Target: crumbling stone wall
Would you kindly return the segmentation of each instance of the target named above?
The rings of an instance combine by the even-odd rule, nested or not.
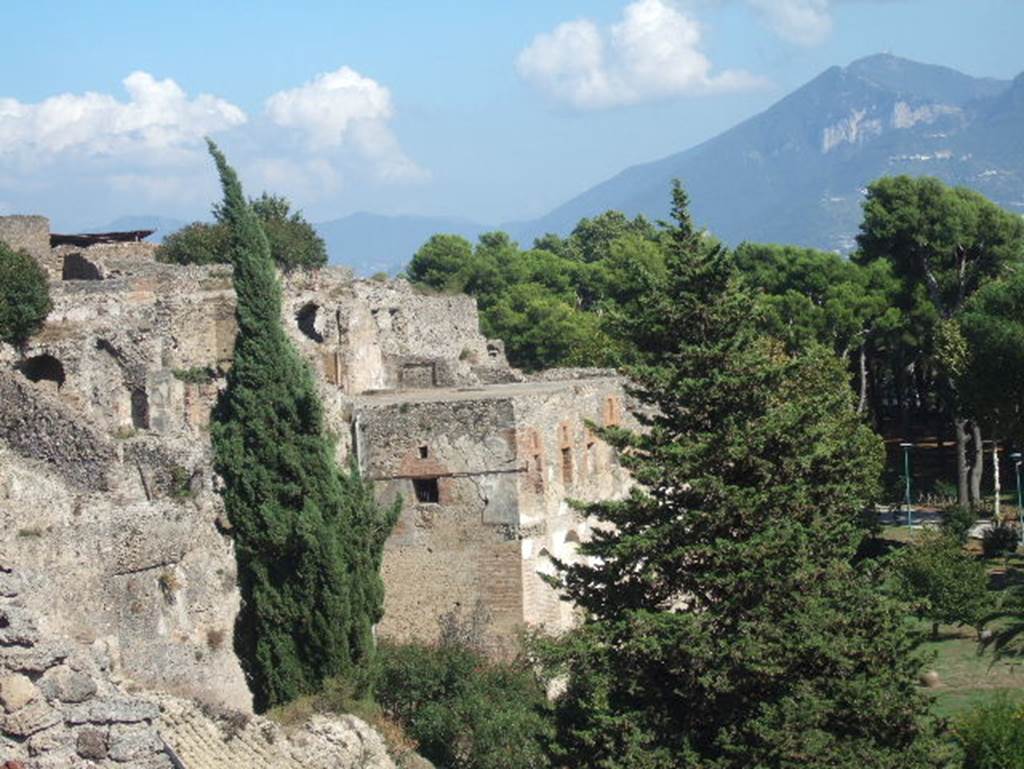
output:
[[[437,638],[441,616],[471,612],[479,605],[486,609],[491,618],[491,646],[500,651],[500,640],[514,638],[514,631],[525,624],[542,625],[558,631],[574,622],[572,611],[537,573],[552,574],[554,559],[573,561],[578,543],[591,537],[591,523],[570,506],[567,499],[586,501],[619,497],[629,489],[629,477],[616,461],[613,450],[593,435],[586,423],[609,424],[624,419],[622,382],[617,377],[582,378],[577,371],[570,379],[475,388],[367,395],[356,399],[353,410],[360,464],[367,478],[373,479],[384,502],[403,499],[402,517],[386,546],[383,569],[386,593],[381,635],[407,640]]]
[[[41,264],[48,265],[51,260],[51,253],[49,239],[49,220],[42,216],[32,216],[17,215],[13,216],[0,216],[0,241],[4,242],[12,249],[18,251],[23,250],[38,260]]]
[[[152,769],[240,769],[396,769],[382,737],[357,717],[315,715],[289,729],[246,712],[161,693],[129,693],[133,685],[119,677],[115,656],[104,642],[88,644],[48,636],[23,600],[35,581],[0,560],[0,760],[17,763],[25,769],[51,769],[73,767]]]
[[[501,343],[488,340],[480,334],[475,300],[463,295],[424,294],[404,280],[389,281],[353,280],[350,275],[322,269],[314,273],[300,273],[286,276],[285,289],[287,300],[285,320],[294,340],[309,356],[325,379],[350,395],[376,390],[409,389],[475,385],[492,381],[510,381],[521,377],[509,368]]]
[[[375,480],[381,500],[386,504],[402,498],[402,515],[386,547],[382,571],[385,584],[385,616],[378,631],[384,636],[406,640],[437,638],[439,616],[451,611],[471,611],[478,603],[486,606],[492,616],[496,638],[521,624],[521,588],[519,584],[519,544],[507,535],[517,518],[515,427],[511,400],[472,397],[467,392],[462,399],[422,398],[410,401],[388,396],[362,398],[353,410],[360,451],[359,461],[367,478]],[[416,485],[430,483],[426,493]]]
[[[52,275],[53,313],[23,351],[0,344],[0,552],[38,576],[23,598],[48,634],[108,648],[113,671],[137,685],[212,700],[245,710],[250,699],[230,640],[239,602],[230,529],[211,472],[208,418],[230,367],[236,328],[229,266],[182,267],[131,257],[116,247],[108,252],[70,250],[68,281]],[[590,528],[564,502],[565,495],[586,499],[622,494],[628,484],[607,447],[590,439],[583,420],[621,420],[625,410],[619,380],[583,370],[557,372],[529,381],[507,365],[502,343],[481,336],[472,298],[421,293],[405,282],[358,281],[344,270],[328,269],[283,275],[285,328],[317,376],[327,429],[336,437],[339,463],[355,453],[385,501],[401,496],[407,502],[383,560],[387,593],[382,635],[424,640],[436,637],[440,615],[483,610],[491,616],[493,643],[526,622],[565,627],[572,613],[537,576],[556,558],[568,559]]]
[[[23,455],[49,464],[71,484],[85,489],[102,490],[107,488],[107,472],[115,457],[114,449],[105,436],[42,387],[31,383],[14,373],[0,370],[0,440]]]
[[[21,598],[30,587],[9,565],[0,564],[0,758],[21,762],[26,769],[46,769],[50,767],[92,766],[101,769],[130,766],[142,769],[172,769],[156,724],[160,714],[158,706],[142,697],[129,695],[113,683],[111,657],[102,643],[84,647],[68,641],[45,638],[32,612],[22,605]]]

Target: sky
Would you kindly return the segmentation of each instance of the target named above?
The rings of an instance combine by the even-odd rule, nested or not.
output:
[[[752,116],[827,69],[879,51],[958,69],[971,75],[1011,78],[1024,71],[1024,0],[566,0],[304,1],[37,0],[5,3],[5,42],[0,48],[0,213],[43,213],[61,230],[93,229],[124,215],[160,215],[184,219],[206,218],[219,191],[203,140],[209,135],[225,150],[251,196],[266,191],[285,195],[313,221],[331,220],[357,211],[458,217],[490,225],[536,217],[631,165],[682,151]]]

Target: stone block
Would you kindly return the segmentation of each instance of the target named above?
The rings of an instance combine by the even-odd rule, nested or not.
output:
[[[92,702],[75,706],[66,713],[66,721],[71,724],[88,724],[134,723],[149,720],[154,720],[160,715],[158,706],[144,700],[121,697],[111,699]]]
[[[163,744],[153,727],[148,726],[118,727],[112,729],[110,737],[109,758],[114,761],[121,762],[134,761],[159,753],[163,750]]]
[[[67,647],[61,644],[42,644],[31,647],[22,647],[18,646],[6,647],[0,647],[0,663],[14,671],[26,673],[41,673],[63,661],[69,654]]]
[[[60,713],[40,699],[36,699],[18,710],[7,715],[0,726],[0,730],[17,738],[25,738],[50,727],[62,721]]]
[[[85,759],[98,761],[106,758],[108,753],[108,739],[105,731],[93,728],[86,728],[78,732],[76,739],[76,750],[79,756]]]
[[[75,671],[66,666],[62,665],[47,671],[39,682],[40,689],[48,699],[54,699],[69,703],[80,703],[93,697],[97,691],[97,686],[90,676],[82,672]]]
[[[13,645],[30,646],[37,643],[40,639],[37,627],[26,610],[20,607],[7,605],[9,606],[0,606],[0,646],[9,646]]]
[[[29,751],[32,756],[36,756],[62,750],[66,751],[73,747],[74,741],[73,734],[58,724],[32,735],[28,742]]]
[[[0,702],[7,713],[12,713],[20,709],[37,697],[39,692],[33,683],[26,676],[19,674],[13,674],[0,678]]]

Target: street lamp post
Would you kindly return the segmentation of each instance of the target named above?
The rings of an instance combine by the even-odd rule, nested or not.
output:
[[[908,528],[912,527],[911,487],[910,472],[910,450],[914,445],[909,442],[901,442],[899,446],[903,449],[904,465],[905,497],[905,501],[907,517],[907,524]]]
[[[1022,461],[1022,456],[1021,452],[1015,452],[1010,454],[1010,458],[1014,463],[1016,483],[1016,487],[1018,504],[1018,518],[1023,530],[1024,528],[1024,504],[1022,504],[1022,494],[1020,474]]]

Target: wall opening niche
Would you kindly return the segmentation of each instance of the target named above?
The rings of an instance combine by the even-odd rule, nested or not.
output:
[[[63,365],[57,358],[48,354],[31,357],[20,363],[17,368],[26,378],[35,383],[43,382],[55,385],[56,389],[60,389],[65,382],[66,377]]]
[[[416,478],[412,480],[415,496],[418,503],[425,504],[439,504],[440,500],[439,487],[438,478]]]

